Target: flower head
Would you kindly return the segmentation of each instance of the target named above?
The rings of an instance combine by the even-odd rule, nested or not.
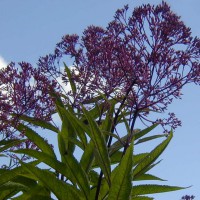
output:
[[[48,121],[51,119],[52,112],[55,110],[53,100],[49,94],[52,88],[58,89],[57,82],[50,80],[43,74],[39,68],[35,68],[29,63],[22,62],[17,66],[13,63],[9,64],[7,68],[0,70],[0,87],[1,91],[0,96],[0,132],[4,134],[5,137],[11,137],[13,131],[16,131],[10,127],[16,126],[19,121],[19,115],[26,115],[40,119]]]
[[[165,111],[174,98],[181,98],[183,86],[189,83],[200,84],[200,66],[199,62],[200,54],[200,41],[197,37],[192,38],[190,28],[186,27],[179,17],[171,11],[169,6],[164,1],[155,7],[148,4],[135,8],[131,16],[128,18],[128,5],[122,9],[117,11],[114,18],[105,29],[101,27],[94,26],[90,26],[83,32],[83,36],[80,38],[76,35],[67,35],[63,37],[61,42],[57,44],[57,47],[53,56],[53,62],[49,59],[44,63],[41,58],[39,65],[44,68],[46,62],[52,66],[56,65],[56,60],[58,61],[66,56],[70,57],[73,61],[78,75],[72,72],[72,77],[78,87],[76,95],[73,97],[77,105],[84,102],[85,100],[93,97],[100,92],[104,94],[109,98],[114,96],[122,100],[126,95],[126,107],[131,110],[132,115],[144,117],[147,113],[142,111],[147,109],[161,112]],[[168,119],[163,122],[163,125],[173,121]],[[172,120],[175,122],[174,127],[181,124],[176,120]],[[67,79],[64,74],[63,80]]]

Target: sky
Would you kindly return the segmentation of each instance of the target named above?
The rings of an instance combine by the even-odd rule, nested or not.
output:
[[[15,1],[11,0],[0,0],[0,68],[5,67],[6,63],[13,62],[27,61],[34,65],[40,57],[53,52],[56,44],[60,41],[63,35],[68,34],[76,33],[80,35],[87,26],[94,25],[106,27],[108,22],[112,20],[115,12],[118,8],[122,8],[124,4],[129,4],[130,10],[137,6],[146,3],[157,4],[161,2],[160,0],[89,0],[59,0],[55,1],[51,0],[36,0],[32,1],[22,0]],[[200,99],[200,86],[190,85],[183,90],[183,95],[182,100],[177,100],[170,106],[169,110],[176,113],[177,117],[182,120],[182,126],[175,131],[174,137],[168,148],[161,157],[164,160],[151,173],[169,181],[162,184],[182,186],[193,186],[188,189],[169,193],[165,193],[154,196],[156,200],[179,200],[184,194],[196,195],[196,200],[200,199],[200,117],[199,118],[200,109],[199,105]],[[173,11],[181,16],[186,25],[190,27],[194,36],[200,36],[200,28],[199,24],[200,18],[200,11],[199,13],[200,4],[200,0],[165,0],[170,4]]]

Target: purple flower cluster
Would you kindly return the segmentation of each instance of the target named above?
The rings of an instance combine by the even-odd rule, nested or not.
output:
[[[192,196],[188,195],[183,196],[181,199],[184,200],[191,200],[195,199],[195,196],[191,195]]]
[[[53,101],[49,93],[49,92],[53,87],[55,90],[59,89],[56,81],[50,80],[42,73],[40,68],[34,68],[30,63],[21,62],[17,67],[14,63],[8,64],[7,68],[0,70],[0,90],[1,88],[0,97],[0,132],[4,138],[14,138],[18,137],[14,134],[15,130],[15,127],[19,121],[19,115],[26,115],[40,119],[48,121],[51,119],[51,115],[55,108]]]
[[[143,5],[134,9],[132,15],[128,18],[128,5],[117,11],[114,18],[105,29],[100,27],[90,26],[83,32],[83,36],[80,38],[76,35],[67,35],[63,37],[61,42],[57,44],[55,54],[40,59],[39,64],[42,68],[48,71],[56,69],[55,67],[58,61],[66,56],[72,59],[77,73],[73,72],[72,77],[77,86],[77,92],[75,95],[69,92],[69,95],[73,96],[74,101],[77,105],[93,97],[101,92],[109,98],[114,96],[119,99],[126,99],[125,104],[132,114],[131,119],[138,117],[144,118],[148,113],[148,109],[160,112],[166,111],[168,106],[174,98],[181,98],[181,91],[184,85],[191,83],[200,84],[200,65],[199,61],[200,55],[200,41],[197,37],[192,38],[190,28],[186,27],[179,17],[171,11],[167,3],[163,2],[159,5],[155,6],[148,5]],[[180,125],[180,121],[171,113],[169,119],[164,120],[159,120],[162,125],[170,124],[174,128]],[[64,74],[63,81],[68,81]]]
[[[117,11],[113,19],[106,28],[90,26],[84,31],[82,37],[75,35],[67,35],[63,37],[61,42],[57,44],[54,54],[40,58],[38,64],[38,68],[34,68],[28,63],[23,62],[16,66],[12,62],[7,68],[0,71],[0,132],[7,136],[12,127],[18,122],[17,116],[24,114],[45,120],[50,120],[54,107],[53,100],[49,94],[51,88],[60,92],[56,78],[61,76],[65,85],[69,82],[66,74],[61,72],[59,67],[61,61],[70,58],[76,70],[72,70],[72,79],[75,83],[76,87],[76,92],[69,91],[68,94],[73,105],[78,107],[79,105],[102,93],[108,98],[116,98],[130,113],[129,122],[132,128],[137,117],[144,121],[150,121],[148,115],[151,110],[158,112],[166,112],[168,106],[174,98],[181,98],[181,91],[184,85],[191,83],[200,84],[200,40],[196,37],[192,37],[190,29],[184,25],[179,16],[173,13],[167,3],[163,2],[157,6],[145,5],[135,8],[130,16],[128,17],[129,10],[128,5]],[[169,119],[162,119],[155,121],[160,123],[164,126],[169,124],[173,129],[181,125],[180,121],[175,117],[174,113],[169,113]]]

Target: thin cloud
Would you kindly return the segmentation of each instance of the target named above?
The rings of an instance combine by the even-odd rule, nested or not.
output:
[[[62,88],[63,88],[64,92],[68,92],[72,90],[71,86],[69,82],[66,84],[67,83],[63,83],[62,77],[59,77],[56,79]],[[68,69],[73,70],[75,70],[75,74],[78,75],[79,73],[73,65],[68,67],[70,68]],[[63,74],[65,69],[64,67],[60,67],[62,68],[60,69]]]
[[[7,67],[7,63],[4,59],[4,58],[0,56],[0,69],[6,68]]]

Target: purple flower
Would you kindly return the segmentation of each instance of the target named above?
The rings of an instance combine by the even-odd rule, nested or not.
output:
[[[63,37],[62,41],[58,43],[54,55],[52,55],[44,62],[45,58],[39,60],[39,66],[45,70],[49,66],[54,66],[55,70],[58,61],[66,57],[70,57],[78,73],[72,72],[72,77],[77,86],[77,92],[75,95],[69,92],[74,100],[74,104],[78,105],[95,96],[100,92],[104,94],[109,98],[114,96],[122,101],[126,99],[125,103],[126,107],[131,113],[130,119],[134,121],[136,117],[147,119],[147,109],[162,112],[166,111],[169,104],[171,104],[174,98],[181,98],[183,86],[189,83],[200,84],[200,67],[199,63],[200,53],[200,41],[197,37],[192,38],[190,28],[186,27],[179,17],[171,11],[167,3],[163,2],[157,6],[145,5],[135,8],[131,16],[128,18],[128,5],[122,9],[117,11],[113,19],[105,29],[100,27],[90,26],[83,32],[83,36],[80,38],[76,35],[67,35]],[[167,124],[175,128],[180,125],[180,121],[171,113],[169,119],[160,121],[163,126]],[[68,78],[63,74],[63,79],[67,84]]]
[[[108,99],[115,98],[130,114],[128,119],[132,130],[133,130],[136,119],[140,119],[144,123],[148,122],[157,123],[174,128],[181,125],[181,122],[177,119],[173,113],[169,113],[169,119],[149,120],[148,115],[151,110],[162,113],[166,111],[169,104],[171,104],[174,98],[181,98],[183,86],[189,83],[200,84],[200,66],[199,62],[200,54],[200,40],[196,37],[192,37],[190,28],[186,27],[179,17],[171,11],[169,6],[164,1],[155,7],[148,4],[135,8],[130,16],[128,16],[128,5],[117,11],[113,19],[106,28],[90,26],[84,31],[82,37],[75,35],[67,35],[63,37],[61,42],[57,44],[54,54],[39,58],[38,68],[34,68],[28,63],[23,62],[16,66],[13,62],[5,69],[0,71],[0,86],[1,90],[0,97],[0,132],[7,137],[13,133],[12,129],[18,122],[18,116],[24,114],[41,119],[49,121],[52,113],[55,109],[54,104],[49,92],[52,88],[59,93],[63,93],[55,80],[61,75],[65,85],[69,82],[67,75],[60,68],[60,63],[67,58],[71,59],[75,70],[72,70],[72,79],[75,83],[76,87],[76,92],[71,91],[67,92],[70,102],[74,107],[78,108],[81,103],[85,104],[92,98],[102,92]],[[91,103],[85,106],[90,107]]]
[[[19,116],[24,114],[38,119],[42,119],[48,121],[51,119],[52,112],[55,110],[55,106],[49,92],[53,87],[56,91],[59,88],[56,82],[47,78],[44,74],[42,74],[40,68],[35,68],[29,63],[22,62],[17,66],[12,62],[7,68],[0,70],[0,87],[1,91],[0,96],[0,133],[3,134],[4,138],[11,137],[17,138],[17,135],[12,135],[16,132],[14,128],[18,125],[19,120]]]
[[[192,195],[190,195],[192,196],[188,195],[183,196],[181,199],[184,200],[192,200],[196,197]]]

